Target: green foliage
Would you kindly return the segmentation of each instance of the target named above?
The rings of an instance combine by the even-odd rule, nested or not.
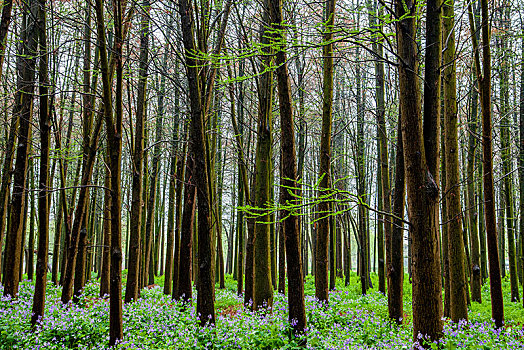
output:
[[[524,324],[524,309],[522,306],[522,302],[511,302],[511,291],[509,274],[502,281],[504,303],[505,325],[510,326]],[[491,299],[489,285],[489,279],[482,286],[481,292],[482,294],[482,303],[472,302],[470,309],[470,320],[477,322],[485,322],[491,320]]]

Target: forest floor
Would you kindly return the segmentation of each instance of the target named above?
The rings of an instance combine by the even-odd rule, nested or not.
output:
[[[228,275],[225,290],[216,289],[217,322],[215,328],[202,328],[198,326],[194,307],[186,308],[162,293],[163,277],[156,278],[156,286],[143,290],[141,299],[124,307],[124,338],[117,348],[125,349],[297,349],[296,341],[288,341],[287,300],[284,295],[275,294],[273,313],[262,316],[242,308],[242,299],[235,294],[236,282]],[[413,347],[411,317],[411,286],[406,279],[404,293],[405,324],[399,326],[391,324],[387,316],[387,298],[373,289],[365,296],[361,296],[357,277],[353,274],[350,286],[344,286],[342,279],[337,282],[337,289],[330,293],[329,308],[320,307],[314,300],[314,280],[311,276],[306,279],[307,349],[409,349]],[[21,283],[19,299],[15,300],[4,298],[0,299],[0,349],[106,349],[109,337],[109,300],[98,298],[99,284],[93,280],[86,285],[80,302],[67,307],[60,303],[61,288],[48,285],[45,316],[36,330],[32,331],[29,326],[34,288],[34,282],[26,281]],[[469,323],[454,324],[445,320],[445,334],[440,346],[434,344],[433,348],[456,349],[524,349],[524,310],[521,303],[510,303],[509,281],[504,280],[506,327],[500,331],[494,329],[490,316],[489,287],[485,284],[482,291],[483,304],[473,303],[470,309]],[[376,286],[376,275],[372,275]]]

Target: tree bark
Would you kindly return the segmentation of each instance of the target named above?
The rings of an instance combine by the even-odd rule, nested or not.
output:
[[[276,61],[277,67],[276,71],[279,103],[281,132],[281,156],[284,161],[282,167],[281,182],[288,191],[283,192],[283,200],[287,205],[294,203],[296,199],[293,193],[297,187],[297,169],[292,101],[290,81],[287,63],[285,31],[282,15],[282,0],[269,0],[271,22],[277,31],[276,39],[278,44],[276,55]],[[295,334],[300,334],[304,332],[306,327],[306,319],[304,299],[304,284],[300,246],[299,217],[286,210],[283,222],[286,247],[286,255],[288,270],[288,295],[289,321]],[[305,338],[300,338],[300,345],[305,346]]]
[[[174,265],[177,264],[176,272],[178,268],[179,250],[179,236],[175,237],[175,213],[177,208],[176,203],[176,181],[180,174],[177,170],[183,167],[176,165],[182,161],[177,155],[177,149],[175,141],[178,137],[178,125],[175,124],[175,131],[173,133],[173,143],[170,169],[168,175],[169,181],[168,196],[168,212],[167,235],[166,240],[167,240],[164,287],[164,294],[168,295],[172,295],[172,288],[175,282],[173,282],[174,270]],[[176,247],[178,251],[174,251]],[[176,245],[175,240],[177,240]]]
[[[0,77],[2,76],[3,70],[2,71],[4,61],[7,37],[8,31],[12,16],[11,14],[12,10],[13,0],[5,0],[2,5],[2,13],[0,21]]]
[[[389,317],[398,324],[402,324],[404,318],[403,309],[403,290],[404,270],[403,257],[404,235],[404,224],[403,220],[404,216],[405,192],[405,179],[401,122],[399,119],[397,131],[397,145],[396,150],[395,175],[393,197],[393,208],[392,230],[390,244],[387,248],[390,252],[390,261],[387,272],[388,282],[388,305]]]
[[[13,118],[19,118],[18,143],[15,166],[13,176],[13,187],[9,220],[9,228],[6,242],[4,274],[4,296],[17,297],[20,278],[19,274],[21,263],[22,232],[26,202],[26,196],[28,156],[30,146],[31,122],[33,99],[35,69],[38,52],[39,28],[40,28],[38,12],[41,4],[36,0],[31,0],[24,8],[27,24],[25,34],[22,38],[23,55],[18,56],[17,71],[21,78],[18,83],[18,89],[13,110]]]
[[[270,187],[272,128],[272,88],[273,74],[270,68],[273,60],[270,46],[271,26],[269,0],[265,0],[262,5],[263,17],[260,32],[260,41],[264,48],[260,70],[262,74],[259,80],[259,89],[258,93],[259,103],[257,133],[257,143],[255,157],[255,172],[254,205],[259,214],[256,218],[254,241],[254,274],[253,311],[266,307],[271,309],[273,301],[273,290],[271,276],[270,240],[269,217],[266,212],[269,201]]]
[[[100,280],[100,297],[105,298],[109,293],[109,286],[110,280],[109,276],[110,264],[110,252],[111,230],[111,192],[110,194],[111,181],[110,174],[107,168],[105,169],[104,186],[105,187],[104,194],[103,216],[102,235],[103,235],[102,242],[102,255],[100,273],[99,272]],[[106,157],[106,159],[106,165],[108,162]]]
[[[35,197],[32,192],[28,194],[31,203],[29,210],[29,233],[27,249],[26,264],[26,268],[25,272],[29,281],[32,281],[34,276],[34,256],[35,234]],[[34,177],[35,179],[33,162],[34,161],[30,160],[29,171],[29,179],[30,183],[28,188],[35,189]]]
[[[524,240],[524,215],[521,214],[524,212],[524,70],[521,70],[520,83],[519,129],[520,144],[519,145],[519,188],[520,192],[519,201],[519,209],[520,213],[521,213],[519,222],[520,242],[520,249],[519,256],[521,267],[521,269],[524,269],[524,246],[523,248]],[[524,38],[521,44],[522,48],[521,58],[521,62],[524,63]],[[524,305],[524,294],[523,296],[523,307]],[[524,26],[522,29],[524,35]]]
[[[381,202],[382,210],[388,214],[391,210],[391,204],[390,175],[388,163],[388,142],[385,118],[385,87],[383,53],[383,44],[381,39],[374,39],[373,44],[373,50],[375,57],[375,72],[376,78],[375,82],[376,102],[376,112],[378,153],[379,155],[378,161],[379,167],[381,197],[377,199]],[[380,217],[378,225],[383,224],[383,230],[385,237],[385,244],[384,237],[380,232],[377,238],[378,242],[378,263],[379,291],[386,293],[385,277],[389,268],[392,253],[391,248],[392,219],[386,217]],[[374,9],[372,2],[368,2],[368,6],[370,14],[370,20],[375,28],[381,31],[383,27],[382,23],[380,19],[383,15],[382,6],[377,2]],[[384,258],[384,243],[386,248]],[[375,15],[371,14],[375,10]],[[374,20],[376,16],[379,20]]]
[[[149,185],[150,185],[148,198],[146,223],[145,230],[146,245],[145,248],[145,260],[144,271],[145,277],[149,285],[154,284],[154,274],[155,248],[154,225],[155,211],[157,207],[157,199],[158,178],[160,173],[161,165],[160,159],[161,153],[161,145],[163,121],[163,116],[160,112],[157,116],[156,125],[156,137],[152,160],[152,168]]]
[[[113,11],[115,26],[115,38],[114,51],[116,74],[115,103],[115,113],[113,117],[112,102],[112,79],[108,62],[104,22],[103,5],[102,0],[96,0],[95,6],[98,41],[100,49],[100,56],[103,90],[104,117],[107,133],[107,149],[109,162],[110,180],[111,210],[110,275],[110,303],[109,308],[110,330],[109,345],[113,347],[123,336],[121,282],[122,255],[121,246],[121,171],[122,135],[122,49],[123,43],[122,14],[123,8],[121,0],[114,0],[113,5]]]
[[[39,48],[40,52],[39,75],[40,84],[39,89],[40,99],[39,106],[40,149],[38,208],[38,214],[39,218],[38,225],[39,232],[36,269],[35,290],[33,301],[31,323],[33,328],[44,315],[47,280],[47,273],[49,230],[49,204],[50,194],[48,191],[49,184],[50,142],[50,133],[51,125],[49,113],[48,96],[48,62],[46,24],[46,14],[45,12],[46,0],[40,0],[39,23]]]
[[[173,296],[176,300],[181,298],[185,301],[190,301],[192,298],[192,286],[191,282],[192,268],[192,259],[195,259],[192,255],[194,220],[195,212],[196,192],[193,175],[194,169],[194,163],[191,154],[188,152],[186,159],[185,181],[184,188],[184,205],[181,224],[180,253],[180,257],[178,273],[177,288],[173,288]]]
[[[144,131],[146,100],[146,92],[148,72],[149,36],[149,0],[143,0],[142,5],[144,12],[141,19],[140,30],[140,50],[138,80],[138,88],[136,114],[134,147],[131,164],[132,176],[132,189],[131,200],[129,250],[129,265],[126,285],[125,304],[138,299],[140,286],[139,275],[140,261],[141,253],[142,201],[143,156],[144,140]]]
[[[465,278],[465,249],[462,234],[462,210],[461,206],[458,143],[458,117],[457,112],[455,46],[454,17],[454,3],[449,1],[443,5],[443,18],[444,36],[446,40],[446,47],[443,58],[445,68],[443,73],[444,91],[444,113],[446,160],[445,164],[446,170],[446,195],[447,215],[444,219],[448,230],[448,244],[450,292],[450,317],[455,322],[468,319],[466,292],[467,286]]]
[[[431,341],[438,340],[442,335],[442,311],[440,257],[437,233],[438,222],[435,215],[438,205],[439,189],[427,162],[424,144],[425,140],[422,127],[420,97],[420,86],[417,73],[418,60],[418,51],[415,40],[416,3],[411,1],[404,2],[397,0],[396,5],[397,16],[402,19],[397,24],[397,37],[399,58],[401,62],[399,68],[400,105],[405,174],[407,188],[408,212],[412,242],[413,310],[413,337],[417,342],[419,333],[426,336]],[[426,84],[431,85],[440,83],[440,75],[436,75],[437,82],[428,80],[426,75]],[[439,94],[436,94],[437,106]],[[441,60],[436,60],[438,66]],[[434,163],[436,159],[430,159]]]
[[[206,144],[204,134],[204,112],[202,106],[201,93],[196,61],[194,57],[196,49],[193,33],[193,10],[188,0],[180,0],[179,7],[181,18],[181,27],[183,39],[191,113],[189,154],[195,164],[194,169],[199,169],[192,174],[194,178],[198,201],[198,278],[197,289],[198,293],[197,306],[197,313],[201,325],[215,324],[214,295],[215,280],[213,272],[212,249],[213,251],[212,229],[210,221],[210,197],[208,179],[208,165],[206,159],[202,155],[206,155]]]
[[[184,183],[186,168],[187,142],[184,142],[184,146],[182,152],[178,157],[176,173],[176,204],[175,217],[176,221],[174,235],[173,282],[172,295],[176,295],[179,283],[179,274],[181,263],[181,238],[182,216],[182,196],[184,187]],[[187,135],[187,129],[186,127],[183,134]],[[175,104],[178,106],[178,99]]]
[[[4,269],[3,263],[5,258],[5,251],[3,256],[2,254],[2,250],[4,235],[9,208],[8,204],[9,202],[10,188],[13,172],[12,166],[15,153],[15,147],[17,140],[17,131],[19,124],[19,117],[15,114],[11,119],[11,123],[9,129],[9,133],[5,153],[2,171],[2,180],[0,190],[0,275],[3,273]]]
[[[318,205],[319,215],[317,223],[315,258],[315,296],[320,302],[327,303],[329,299],[328,270],[329,234],[329,204],[325,199],[321,199],[329,194],[329,188],[331,184],[331,154],[332,120],[333,90],[333,45],[331,41],[333,40],[333,29],[335,13],[335,0],[328,0],[325,6],[325,21],[326,23],[323,34],[323,40],[325,44],[323,48],[323,93],[322,116],[322,125],[320,145],[319,176],[320,180],[319,185],[319,193],[320,201]],[[288,252],[289,256],[293,252]]]
[[[481,68],[480,60],[479,47],[475,34],[471,36],[475,57],[476,72],[480,90],[482,117],[482,137],[483,159],[483,182],[485,227],[487,232],[487,246],[489,262],[490,288],[492,311],[492,317],[497,328],[501,328],[504,324],[504,313],[499,261],[497,246],[497,234],[493,180],[492,136],[491,113],[491,65],[490,32],[488,2],[487,0],[481,0],[481,19],[483,63]],[[472,34],[476,32],[471,4],[469,4],[469,20]]]
[[[467,186],[468,200],[468,211],[469,227],[471,246],[471,265],[470,269],[471,291],[471,295],[472,301],[481,303],[482,299],[481,292],[482,276],[480,256],[480,244],[478,226],[477,193],[475,190],[476,186],[475,171],[476,140],[478,107],[478,83],[474,77],[474,85],[471,94],[471,111],[469,116],[468,125],[470,132],[468,143],[467,168],[467,176],[468,182]]]
[[[499,94],[500,92],[500,114],[501,118],[500,123],[501,127],[500,134],[503,182],[501,188],[504,198],[504,208],[506,215],[503,215],[502,222],[506,219],[506,224],[508,255],[508,264],[510,275],[511,301],[515,302],[519,301],[519,293],[516,258],[515,235],[514,225],[513,180],[513,171],[511,151],[510,147],[511,143],[511,137],[509,128],[510,122],[508,116],[510,114],[509,97],[509,64],[507,56],[509,54],[507,44],[509,38],[507,34],[510,21],[509,15],[510,5],[506,2],[502,2],[499,9],[501,26],[502,31],[497,39],[501,53],[501,59],[499,71],[500,85]],[[501,261],[506,259],[502,256]]]

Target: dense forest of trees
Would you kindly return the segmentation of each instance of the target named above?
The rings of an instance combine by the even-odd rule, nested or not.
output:
[[[307,328],[304,293],[305,277],[314,274],[316,299],[327,305],[337,277],[350,284],[350,271],[357,271],[362,294],[372,287],[371,273],[378,273],[378,290],[387,295],[389,318],[400,325],[405,315],[402,299],[405,273],[412,286],[413,339],[439,340],[443,333],[443,316],[456,322],[468,319],[468,304],[482,301],[481,288],[489,280],[492,316],[497,328],[504,325],[502,279],[509,273],[512,302],[520,302],[524,273],[524,28],[522,3],[505,0],[463,2],[450,0],[341,1],[275,0],[247,1],[135,0],[3,0],[0,24],[0,164],[0,270],[4,296],[17,297],[22,276],[35,281],[31,324],[35,326],[44,313],[48,283],[62,286],[61,303],[76,303],[89,279],[100,280],[100,297],[110,298],[110,346],[123,337],[122,304],[136,302],[144,288],[155,284],[155,276],[165,275],[164,293],[188,302],[195,300],[200,325],[215,324],[215,287],[224,288],[225,274],[232,274],[246,308],[271,313],[275,292],[288,294],[290,324],[296,336]]]

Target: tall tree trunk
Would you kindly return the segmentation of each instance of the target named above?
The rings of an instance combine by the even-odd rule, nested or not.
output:
[[[214,295],[215,281],[213,271],[213,238],[212,229],[210,219],[210,198],[208,178],[208,165],[206,159],[202,155],[206,155],[206,144],[204,134],[204,119],[197,67],[194,56],[196,48],[193,35],[193,9],[188,0],[180,0],[179,5],[181,17],[181,27],[183,39],[191,113],[189,154],[195,164],[194,169],[199,169],[193,173],[198,201],[198,278],[197,289],[198,293],[197,306],[197,313],[201,325],[215,324]]]
[[[108,62],[106,45],[103,8],[102,0],[96,0],[95,6],[98,41],[100,49],[100,56],[103,90],[104,117],[107,133],[107,147],[111,185],[110,189],[111,199],[111,231],[110,254],[110,303],[109,308],[110,330],[109,345],[113,347],[123,336],[122,313],[121,282],[122,257],[121,244],[121,174],[122,132],[122,51],[123,41],[122,14],[123,8],[121,0],[113,1],[113,10],[115,30],[115,44],[114,44],[116,76],[115,101],[115,113],[113,117],[112,106],[112,79]]]
[[[498,205],[497,221],[498,239],[498,244],[499,258],[500,256],[499,262],[501,274],[501,278],[504,279],[506,276],[506,266],[505,262],[506,242],[505,236],[506,230],[504,219],[505,219],[505,200],[503,188],[503,181],[498,183],[498,190],[495,190],[495,194],[499,196]],[[502,163],[500,168],[501,168],[500,172],[502,173]]]
[[[288,70],[285,46],[279,46],[276,56],[277,69],[276,69],[280,115],[281,135],[281,156],[284,161],[282,166],[281,181],[285,188],[297,188],[297,169],[292,102],[290,80]],[[288,270],[288,295],[289,321],[296,335],[304,332],[306,325],[306,319],[304,299],[304,284],[299,236],[299,218],[286,210],[285,215],[285,220],[283,221],[286,247],[286,254]],[[270,0],[269,4],[271,14],[270,18],[278,33],[276,38],[278,43],[285,43],[285,28],[282,16],[282,0]],[[285,205],[295,203],[296,199],[293,193],[297,190],[283,191]],[[305,346],[305,340],[301,341]]]
[[[20,282],[23,278],[24,268],[24,257],[27,264],[27,256],[25,248],[25,243],[27,232],[28,213],[29,213],[28,207],[30,183],[28,174],[29,170],[33,168],[33,158],[31,157],[32,151],[32,146],[30,146],[28,156],[28,170],[26,173],[25,196],[24,200],[25,204],[24,208],[22,226],[22,234],[20,250],[19,252],[21,261],[20,264],[20,268],[18,272]]]
[[[180,242],[178,233],[178,230],[175,235],[175,214],[178,210],[176,194],[177,184],[177,178],[181,175],[182,167],[182,161],[183,157],[177,156],[177,143],[175,142],[178,138],[178,123],[175,122],[173,134],[173,141],[170,170],[168,175],[169,183],[168,195],[169,193],[168,204],[167,241],[165,271],[164,290],[164,294],[168,295],[172,295],[173,286],[177,286],[177,281],[173,281],[175,274],[178,270],[179,250],[179,246]],[[176,117],[178,118],[178,113]]]
[[[403,302],[404,258],[403,254],[404,240],[404,224],[405,180],[402,133],[401,122],[399,119],[397,131],[397,145],[396,150],[395,175],[393,197],[393,210],[392,229],[390,243],[387,248],[390,252],[390,261],[387,274],[388,280],[388,309],[390,319],[394,320],[397,324],[401,324],[404,317],[403,310]]]
[[[103,298],[109,295],[110,253],[111,229],[111,214],[110,210],[111,206],[111,195],[110,191],[111,183],[110,174],[107,167],[105,171],[104,184],[105,189],[104,192],[103,219],[103,224],[102,233],[103,237],[101,266],[100,271],[100,297]],[[107,157],[106,162],[107,164]]]
[[[257,143],[255,157],[255,172],[254,205],[260,212],[256,219],[254,241],[254,280],[253,309],[258,310],[265,306],[272,309],[273,297],[273,291],[271,277],[271,267],[269,217],[266,209],[270,200],[269,195],[271,163],[272,123],[272,89],[273,73],[269,68],[272,64],[271,50],[269,41],[271,34],[270,5],[269,0],[264,0],[263,5],[263,18],[260,31],[260,41],[264,48],[260,70],[263,74],[259,80],[259,89],[258,93],[259,103],[257,133]]]
[[[483,182],[485,227],[487,232],[487,246],[489,261],[490,289],[492,310],[492,316],[498,329],[504,325],[504,315],[502,291],[497,243],[497,234],[493,180],[492,136],[491,113],[491,65],[490,32],[488,2],[487,0],[481,0],[481,22],[482,38],[483,66],[481,67],[479,50],[480,50],[475,34],[471,36],[473,46],[475,54],[475,62],[477,78],[480,90],[482,115],[482,135],[483,157]],[[471,4],[468,4],[471,33],[476,33]]]
[[[177,288],[173,288],[173,296],[176,300],[181,298],[185,301],[190,301],[192,298],[192,283],[191,285],[192,260],[196,257],[192,256],[193,237],[196,195],[193,173],[194,173],[194,162],[190,153],[188,151],[186,158],[185,180],[184,187],[184,205],[181,224],[180,251],[180,257],[177,282]]]
[[[29,233],[27,251],[26,269],[27,279],[32,282],[34,274],[34,260],[35,222],[35,197],[32,191],[28,195],[30,199],[31,203],[29,211]],[[33,165],[33,160],[30,161],[31,165],[29,167],[29,177],[30,185],[27,187],[30,189],[35,189],[34,178],[35,177],[34,172],[35,167]]]
[[[329,193],[329,188],[331,184],[331,148],[333,93],[333,46],[332,42],[335,11],[335,0],[328,0],[325,5],[325,26],[323,29],[323,40],[326,44],[323,47],[323,93],[322,116],[322,127],[320,144],[319,191],[320,202],[318,206],[319,216],[317,223],[315,258],[315,296],[321,302],[327,303],[329,299],[328,288],[328,262],[329,240],[329,203],[325,198]],[[287,256],[293,253],[288,251]],[[288,270],[290,267],[288,257]]]
[[[178,252],[174,253],[175,239],[175,204],[177,165],[176,146],[173,146],[172,151],[170,168],[168,176],[169,177],[168,200],[168,208],[167,239],[164,287],[164,294],[171,296],[173,284],[173,263],[178,260]],[[174,259],[174,254],[177,255],[177,260]],[[177,243],[177,248],[180,246]]]
[[[336,279],[336,271],[337,267],[336,264],[336,225],[335,216],[332,215],[328,217],[329,221],[329,281],[329,290],[332,291],[335,289]],[[335,205],[333,202],[329,203],[330,212],[332,213],[336,212]]]
[[[247,234],[245,256],[245,281],[244,304],[248,305],[253,302],[254,296],[254,251],[255,229],[255,218],[247,218]],[[245,186],[247,182],[247,176],[246,174],[244,181],[245,198],[247,203],[251,205],[253,204],[251,200],[255,198],[254,191],[255,186],[254,181],[255,177],[253,175],[252,177],[250,186]],[[248,140],[249,145],[250,143],[251,136]],[[247,173],[247,169],[244,173]]]
[[[519,210],[521,214],[520,217],[519,225],[520,239],[520,252],[519,256],[521,267],[521,269],[524,269],[524,246],[523,248],[524,240],[524,215],[522,215],[524,212],[524,69],[521,70],[520,83],[520,97],[519,120],[519,134],[520,138],[519,159],[519,188],[520,192],[519,201]],[[523,41],[521,44],[522,50],[521,57],[521,61],[524,67],[524,35],[523,36]],[[524,33],[524,25],[522,29],[523,35]],[[523,296],[523,306],[524,304],[524,294]]]
[[[478,103],[478,84],[475,78],[474,86],[471,93],[471,109],[469,117],[468,125],[470,132],[468,143],[467,168],[467,176],[468,210],[469,228],[471,244],[471,265],[470,269],[471,289],[471,297],[473,301],[481,303],[482,299],[481,292],[482,276],[480,256],[480,244],[478,226],[477,193],[475,190],[476,185],[475,172],[476,139],[477,127]]]
[[[456,94],[455,34],[454,29],[454,2],[448,0],[443,7],[443,34],[446,39],[446,47],[443,58],[445,68],[443,73],[444,93],[444,113],[446,160],[445,164],[446,170],[446,195],[447,215],[444,219],[448,230],[448,244],[450,292],[450,318],[455,322],[468,319],[468,313],[466,295],[467,286],[465,278],[465,259],[464,242],[462,236],[462,210],[461,206],[458,143],[458,122]]]
[[[513,170],[510,144],[511,146],[511,139],[509,127],[510,123],[508,116],[510,114],[509,97],[509,72],[508,51],[507,42],[509,38],[507,34],[510,21],[509,15],[510,7],[509,2],[503,1],[500,10],[500,19],[502,31],[498,38],[501,51],[502,59],[500,63],[500,71],[499,75],[500,79],[500,91],[501,132],[501,149],[503,185],[502,191],[504,196],[505,212],[506,225],[508,254],[508,262],[510,275],[511,297],[511,301],[515,302],[519,301],[519,292],[517,271],[514,224],[513,181]]]
[[[440,259],[437,232],[438,223],[435,213],[437,212],[439,192],[438,187],[426,161],[425,140],[422,127],[420,97],[420,86],[417,73],[418,59],[418,51],[415,40],[416,3],[411,1],[405,2],[398,0],[396,4],[397,17],[402,18],[397,24],[398,54],[403,63],[399,67],[400,104],[404,161],[407,190],[409,220],[411,225],[410,232],[412,243],[413,265],[412,269],[413,283],[413,338],[417,342],[419,333],[424,335],[431,340],[438,340],[442,335],[442,312]],[[426,85],[435,86],[441,81],[438,73],[435,77],[439,82],[431,81],[426,74]],[[436,15],[435,23],[431,22],[431,25],[439,25],[439,15]],[[439,8],[435,4],[431,4],[432,9]],[[436,65],[440,66],[440,60],[436,60]],[[436,93],[437,107],[439,94]],[[435,38],[437,43],[440,38]],[[436,159],[431,160],[434,164]],[[435,113],[435,109],[430,112]]]
[[[17,115],[13,115],[9,129],[9,133],[7,142],[2,170],[2,180],[0,190],[0,276],[4,270],[5,251],[3,255],[1,254],[2,250],[4,233],[8,216],[8,212],[10,208],[8,205],[9,201],[10,187],[12,179],[12,167],[15,151],[16,142],[18,134],[19,118]],[[19,81],[17,85],[21,85]]]
[[[375,84],[377,110],[376,113],[378,144],[380,184],[381,196],[378,200],[381,202],[382,210],[388,214],[391,210],[391,198],[388,159],[388,143],[385,118],[385,89],[383,53],[383,46],[382,41],[377,39],[373,43],[373,49],[375,56],[375,71],[376,79]],[[384,237],[379,234],[377,238],[378,240],[378,261],[379,291],[385,294],[386,290],[385,283],[386,271],[390,269],[391,253],[391,240],[392,226],[391,219],[387,217],[382,217],[385,237],[385,258],[384,255]],[[377,13],[373,16],[370,10],[370,20],[377,29],[381,31],[383,26],[380,19],[383,14],[382,6],[377,1],[376,8],[372,8],[373,4],[369,2],[368,7]],[[376,16],[379,20],[374,20]]]
[[[145,251],[146,256],[145,259],[144,271],[145,277],[149,284],[154,284],[154,270],[155,242],[156,240],[154,236],[154,220],[157,207],[157,197],[158,179],[160,172],[161,164],[160,160],[161,152],[161,145],[163,122],[163,111],[159,111],[156,122],[156,137],[152,160],[152,169],[149,186],[150,185],[147,208],[147,215],[145,231],[146,244]],[[156,231],[156,235],[160,234]]]
[[[306,130],[307,124],[305,118],[305,105],[304,98],[305,94],[304,83],[304,67],[303,60],[304,54],[300,55],[299,45],[295,45],[295,54],[296,56],[295,63],[297,75],[298,101],[298,139],[297,162],[297,175],[300,182],[296,185],[300,187],[299,195],[302,199],[303,194],[302,183],[304,172],[304,163],[306,152]],[[299,231],[302,236],[302,242],[301,246],[302,250],[303,269],[304,279],[308,272],[308,263],[309,259],[308,252],[308,227],[304,225],[303,220],[299,220]],[[279,244],[279,271],[281,268],[283,276],[278,281],[282,280],[282,286],[278,289],[285,293],[285,246],[283,232],[279,227],[278,236],[282,238],[281,248]],[[298,30],[295,30],[294,36],[298,42],[302,41]],[[299,210],[302,216],[308,209],[304,208]],[[296,25],[295,15],[291,20],[294,25]],[[313,260],[316,258],[313,255]]]
[[[40,149],[38,212],[39,219],[38,224],[39,234],[38,243],[36,273],[35,288],[32,310],[31,325],[34,327],[38,321],[43,317],[44,312],[47,281],[47,273],[49,230],[49,206],[50,192],[48,191],[49,183],[50,143],[50,133],[51,125],[49,113],[48,96],[48,62],[45,7],[46,5],[46,0],[40,0],[39,23],[39,48],[40,52],[39,75],[40,84],[39,89],[40,99],[39,106]]]
[[[184,186],[186,167],[187,142],[184,142],[183,149],[178,157],[176,173],[176,199],[175,222],[174,234],[173,277],[173,282],[172,295],[176,295],[179,283],[179,274],[181,262],[181,238],[182,216],[182,197]],[[184,129],[184,135],[187,135],[187,123]],[[178,111],[178,99],[176,99],[176,105]]]
[[[77,261],[74,269],[73,302],[78,302],[81,293],[86,281],[86,277],[87,249],[88,231],[87,233],[89,218],[90,206],[91,206],[89,194],[86,194],[86,203],[84,207],[82,228],[81,228],[78,242]],[[89,134],[92,126],[84,118],[84,139],[89,141]]]
[[[250,203],[249,185],[243,147],[243,99],[242,80],[239,83],[239,111],[240,125],[238,125],[236,118],[234,87],[232,83],[228,87],[231,103],[231,118],[235,136],[237,155],[237,160],[239,177],[238,196],[238,207],[242,206],[246,203]],[[244,215],[243,211],[239,209],[237,215],[237,222],[238,252],[236,260],[237,271],[237,295],[241,296],[243,291],[244,271],[244,238],[245,234],[244,225]],[[228,77],[232,78],[231,66],[227,65]],[[239,74],[243,75],[243,63],[240,63],[240,70]]]
[[[36,0],[31,0],[28,4],[24,4],[24,16],[27,22],[22,40],[23,54],[19,56],[17,64],[18,70],[17,74],[20,75],[13,113],[13,118],[19,118],[18,143],[15,166],[13,176],[13,188],[9,219],[9,228],[6,242],[5,255],[5,262],[3,279],[4,285],[4,295],[17,296],[19,285],[19,274],[21,262],[22,232],[26,202],[26,184],[28,156],[30,146],[31,124],[36,59],[38,55],[38,45],[40,25],[39,20],[40,3]]]
[[[0,21],[0,77],[2,76],[3,70],[2,71],[6,48],[7,44],[7,37],[8,31],[12,16],[11,16],[13,1],[11,0],[5,0],[2,5],[2,13]]]
[[[143,0],[142,5],[144,12],[142,15],[140,27],[140,50],[138,80],[138,88],[136,114],[134,147],[131,164],[132,184],[129,243],[129,265],[126,285],[125,304],[138,299],[140,286],[139,274],[141,252],[142,202],[143,155],[144,141],[144,131],[146,100],[146,92],[148,72],[149,36],[149,11],[150,7],[149,0]]]
[[[357,83],[356,81],[357,119],[356,156],[355,163],[357,178],[357,194],[359,198],[358,212],[358,232],[360,244],[359,254],[360,278],[362,294],[366,294],[370,284],[369,275],[370,261],[368,251],[370,237],[367,222],[367,215],[365,207],[367,203],[366,193],[368,193],[366,183],[366,177],[364,133],[364,98],[362,88],[362,76],[360,63],[357,63],[356,71]],[[359,57],[359,53],[357,48],[357,57]]]
[[[74,280],[73,291],[73,302],[77,303],[81,294],[83,288],[85,284],[85,274],[87,258],[87,231],[86,227],[83,227],[80,232],[79,242],[78,243],[77,262],[75,266]],[[89,204],[86,208],[85,216],[86,222],[88,217]]]
[[[221,134],[215,135],[218,139],[217,154],[214,168],[216,173],[216,186],[215,190],[217,198],[215,201],[216,223],[215,225],[217,245],[216,254],[216,277],[219,281],[219,289],[225,289],[225,280],[224,257],[222,233],[223,231],[222,214],[223,183],[225,163],[222,159],[223,152],[222,147],[222,138]],[[217,117],[217,123],[221,120],[222,116],[220,114],[220,102],[217,102],[217,108],[219,111]],[[221,129],[220,124],[216,128]]]
[[[284,225],[281,221],[278,226],[279,251],[279,258],[278,281],[278,292],[285,295],[286,291],[286,260],[285,262],[286,257],[285,246]],[[282,205],[286,204],[283,201],[283,191],[280,191],[280,198],[279,203]],[[282,218],[284,214],[282,211],[280,214],[280,218]]]

